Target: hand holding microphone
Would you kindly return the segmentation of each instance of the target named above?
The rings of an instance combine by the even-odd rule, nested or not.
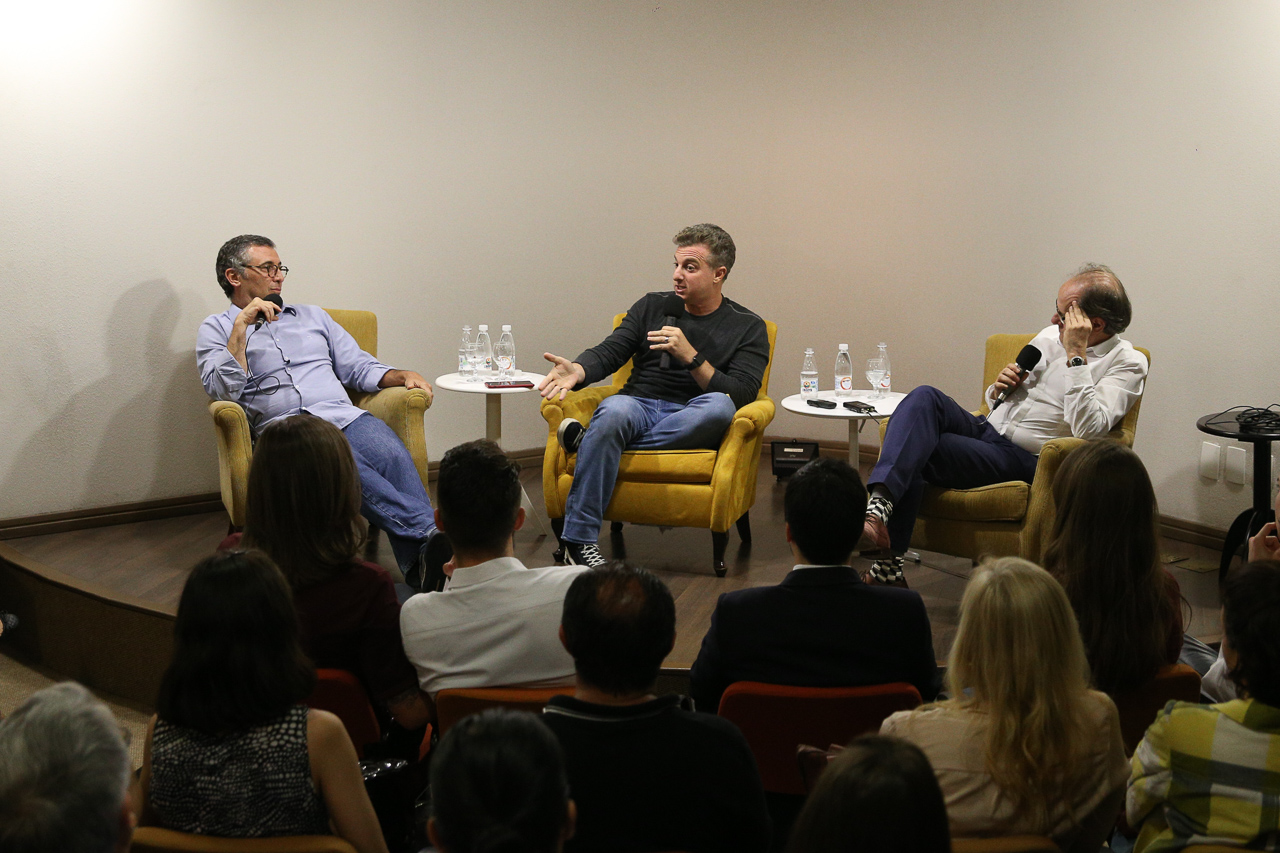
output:
[[[1005,400],[1012,391],[1019,386],[1032,369],[1037,365],[1042,355],[1041,350],[1030,344],[1026,344],[1019,353],[1015,364],[1006,367],[1002,372],[996,383],[997,387],[1003,384],[1003,389],[999,391],[991,407],[991,412],[995,411]]]
[[[684,313],[684,300],[674,292],[667,295],[663,302],[664,326],[674,326],[679,316]],[[670,370],[671,355],[669,351],[664,351],[661,357],[659,366],[661,370]]]
[[[275,305],[278,313],[283,307],[283,302],[281,296],[277,293],[271,293],[262,298],[261,300]],[[269,319],[264,312],[260,311],[254,322],[255,329],[259,329]]]

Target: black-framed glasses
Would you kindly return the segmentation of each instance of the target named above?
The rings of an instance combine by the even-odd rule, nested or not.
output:
[[[245,265],[245,268],[252,269],[269,278],[274,278],[278,272],[282,278],[288,275],[290,269],[286,266],[269,262],[261,265]]]

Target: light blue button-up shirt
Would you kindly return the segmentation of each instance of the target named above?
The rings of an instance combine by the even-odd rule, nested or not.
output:
[[[364,412],[352,404],[346,390],[377,392],[380,379],[391,368],[361,350],[355,340],[322,309],[315,306],[289,304],[277,316],[277,320],[247,330],[246,361],[250,370],[243,369],[226,347],[235,321],[242,309],[232,305],[223,313],[211,315],[202,322],[197,335],[197,361],[204,389],[212,398],[236,402],[245,408],[251,428],[255,435],[271,422],[304,411],[321,418],[342,429]]]

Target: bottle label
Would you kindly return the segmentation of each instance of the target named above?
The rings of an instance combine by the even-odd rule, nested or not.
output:
[[[801,394],[814,394],[818,393],[818,381],[816,377],[802,377],[801,388]]]
[[[513,359],[508,356],[499,355],[496,359],[498,369],[506,371],[510,371],[513,367]]]
[[[852,391],[852,376],[836,376],[837,385],[837,389],[841,391]]]
[[[888,392],[891,390],[891,377],[887,371],[878,384],[879,391]]]
[[[458,354],[458,372],[461,373],[465,372],[469,366],[469,363],[465,352]]]

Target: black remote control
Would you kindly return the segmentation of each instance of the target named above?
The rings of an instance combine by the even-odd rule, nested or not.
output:
[[[837,406],[836,402],[815,398],[807,400],[807,404],[814,407],[825,409],[835,409]]]

